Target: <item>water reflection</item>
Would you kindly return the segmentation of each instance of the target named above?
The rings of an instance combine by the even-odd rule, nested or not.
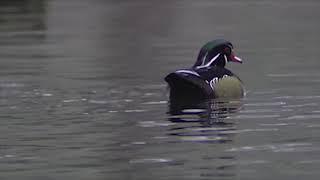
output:
[[[182,140],[193,141],[209,142],[220,143],[225,143],[231,141],[234,133],[229,132],[235,132],[236,129],[233,121],[228,121],[228,117],[232,114],[240,110],[242,105],[241,100],[211,100],[203,102],[192,104],[185,104],[169,103],[169,115],[170,113],[169,121],[176,123],[181,123],[181,126],[170,129],[169,135],[180,136]]]
[[[211,100],[202,102],[188,103],[177,102],[171,101],[169,105],[169,121],[176,124],[176,125],[168,129],[168,133],[171,137],[175,137],[179,142],[190,143],[198,143],[209,146],[214,145],[213,149],[209,148],[215,153],[210,153],[206,156],[201,157],[200,161],[207,162],[205,168],[206,169],[200,169],[200,177],[213,178],[217,178],[236,177],[235,167],[236,169],[236,155],[232,152],[227,154],[223,153],[218,153],[220,150],[225,148],[227,144],[233,144],[236,129],[235,122],[234,122],[228,118],[241,109],[242,105],[242,101],[238,99],[236,100]]]
[[[0,25],[1,23],[0,32],[8,32],[29,31],[42,30],[46,29],[46,15],[45,17],[46,11],[46,0],[2,0],[0,3]]]
[[[47,9],[45,0],[1,0],[0,5],[0,45],[1,63],[0,68],[1,74],[0,81],[6,83],[25,83],[21,80],[27,80],[26,76],[38,77],[44,70],[44,66],[43,58],[46,57],[44,48],[44,44],[46,39],[46,21]]]

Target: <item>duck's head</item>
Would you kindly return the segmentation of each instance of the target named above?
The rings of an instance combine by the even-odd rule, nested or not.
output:
[[[196,62],[193,66],[193,68],[198,68],[214,66],[218,66],[223,67],[225,66],[227,62],[235,62],[242,63],[242,60],[234,54],[233,50],[233,46],[232,43],[223,39],[217,39],[207,43],[202,47],[200,51]]]

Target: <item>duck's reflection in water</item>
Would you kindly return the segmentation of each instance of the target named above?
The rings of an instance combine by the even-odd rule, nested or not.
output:
[[[225,151],[234,143],[236,128],[236,123],[229,117],[236,113],[242,107],[242,103],[240,99],[232,100],[213,100],[193,103],[189,101],[182,102],[172,101],[172,98],[169,104],[169,121],[175,124],[168,130],[168,134],[178,140],[175,143],[179,144],[179,147],[184,147],[187,159],[193,167],[193,170],[199,170],[195,173],[200,173],[201,177],[216,179],[232,178],[236,177],[237,159],[234,152]],[[194,165],[196,161],[198,165]]]
[[[169,134],[175,136],[179,136],[182,140],[191,141],[203,142],[208,143],[224,143],[232,141],[234,135],[236,131],[235,123],[228,118],[233,114],[240,110],[242,106],[242,103],[240,99],[229,99],[219,100],[215,100],[210,100],[199,102],[193,102],[187,101],[183,102],[179,101],[179,102],[171,100],[169,104],[169,121],[178,124],[173,128],[171,128]]]

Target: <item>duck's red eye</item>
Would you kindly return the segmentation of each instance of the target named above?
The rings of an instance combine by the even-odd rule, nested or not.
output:
[[[225,50],[224,51],[226,55],[230,55],[231,53],[231,49],[227,47],[223,49]]]

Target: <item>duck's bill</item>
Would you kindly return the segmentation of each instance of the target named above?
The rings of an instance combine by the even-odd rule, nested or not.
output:
[[[231,53],[230,58],[232,62],[242,63],[242,59],[238,57],[233,54],[232,55]]]

